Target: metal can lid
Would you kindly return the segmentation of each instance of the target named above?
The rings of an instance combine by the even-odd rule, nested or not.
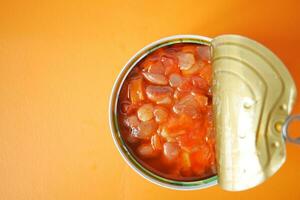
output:
[[[218,178],[219,184],[223,189],[233,191],[244,190],[258,185],[278,171],[286,159],[285,142],[281,133],[282,125],[290,113],[296,97],[296,89],[295,84],[287,69],[277,56],[264,46],[252,40],[242,36],[234,35],[223,35],[212,39],[213,63],[213,91],[214,95],[213,102],[217,143],[216,147],[218,170]]]

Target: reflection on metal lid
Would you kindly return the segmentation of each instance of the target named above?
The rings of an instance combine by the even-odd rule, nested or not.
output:
[[[282,62],[268,49],[256,42],[245,37],[233,35],[223,35],[212,40],[213,58],[213,89],[214,97],[213,101],[214,107],[215,124],[217,136],[217,149],[218,177],[220,186],[224,189],[233,191],[244,190],[256,186],[275,173],[281,167],[285,160],[285,144],[278,124],[282,124],[290,113],[296,97],[296,90],[294,82],[288,71]]]

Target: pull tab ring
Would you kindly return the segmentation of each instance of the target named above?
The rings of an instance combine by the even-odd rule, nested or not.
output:
[[[282,129],[282,133],[285,139],[290,142],[295,144],[299,144],[300,146],[300,137],[291,137],[289,134],[288,129],[290,124],[294,121],[300,121],[300,115],[290,115],[286,120],[284,124],[283,125]]]

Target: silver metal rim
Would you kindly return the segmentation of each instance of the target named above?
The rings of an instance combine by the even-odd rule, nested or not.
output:
[[[109,123],[110,129],[114,143],[123,158],[130,167],[140,175],[149,181],[160,186],[171,189],[178,190],[194,190],[201,189],[213,186],[217,184],[217,176],[210,177],[210,178],[199,181],[189,182],[175,181],[167,179],[157,176],[153,176],[153,173],[148,173],[150,171],[141,166],[137,166],[136,162],[132,161],[129,155],[124,146],[120,144],[121,137],[119,136],[116,119],[116,110],[119,92],[124,80],[133,67],[142,59],[147,55],[158,48],[172,44],[179,43],[194,43],[210,45],[212,39],[207,37],[194,35],[175,35],[169,37],[163,38],[152,43],[146,46],[136,53],[126,64],[122,69],[117,78],[114,84],[110,98],[109,103]]]
[[[300,145],[300,137],[294,137],[290,136],[288,129],[290,124],[295,121],[300,121],[300,116],[299,114],[297,115],[292,115],[288,116],[288,117],[284,123],[282,129],[282,133],[285,139],[289,142]]]

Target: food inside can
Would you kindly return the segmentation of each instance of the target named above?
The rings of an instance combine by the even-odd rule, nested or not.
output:
[[[192,181],[204,179],[212,176],[216,174],[215,150],[215,136],[213,124],[212,109],[212,94],[211,90],[212,82],[212,72],[210,52],[210,47],[206,45],[190,43],[180,43],[162,47],[149,54],[135,66],[129,73],[122,85],[118,98],[118,120],[121,136],[130,152],[141,165],[152,172],[164,178],[181,181]]]

